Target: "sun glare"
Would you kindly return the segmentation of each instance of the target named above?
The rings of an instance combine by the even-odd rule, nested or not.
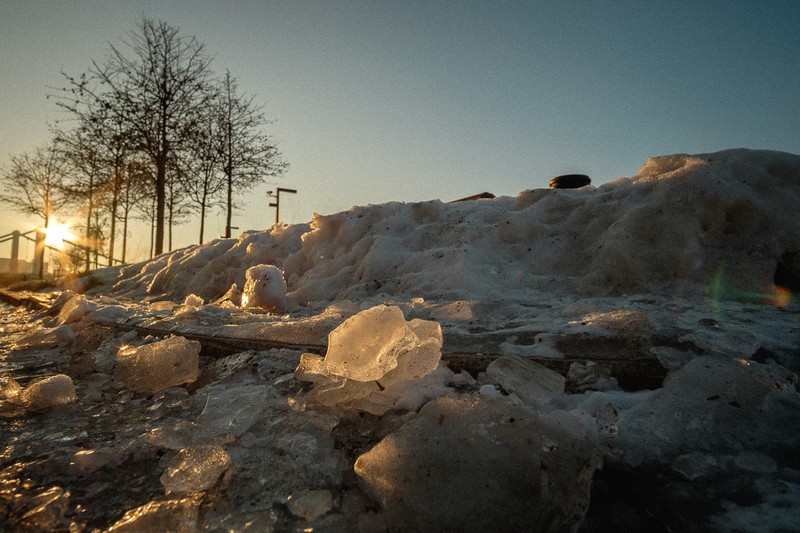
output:
[[[70,230],[70,224],[62,224],[52,220],[45,231],[46,237],[45,241],[47,245],[63,250],[64,246],[64,240],[70,240],[75,239],[75,237]]]

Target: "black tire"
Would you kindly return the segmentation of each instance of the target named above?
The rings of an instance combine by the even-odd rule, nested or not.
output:
[[[581,174],[566,174],[568,175],[563,175],[552,178],[549,183],[550,188],[578,188],[586,186],[592,182],[588,175]]]

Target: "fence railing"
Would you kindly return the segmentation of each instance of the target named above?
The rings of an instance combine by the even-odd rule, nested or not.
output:
[[[24,232],[16,231],[0,236],[0,244],[11,241],[11,251],[6,272],[12,274],[22,274],[21,267],[30,265],[25,259],[20,259],[20,243],[22,239],[34,243],[34,251],[31,274],[40,279],[44,277],[47,272],[45,257],[45,251],[50,250],[52,259],[53,253],[57,253],[58,261],[53,263],[52,274],[57,275],[64,273],[65,268],[64,263],[70,255],[74,258],[79,253],[90,260],[71,261],[77,268],[79,263],[83,270],[91,270],[103,267],[109,264],[122,264],[122,261],[111,258],[100,250],[65,239],[61,240],[64,244],[72,247],[72,255],[65,251],[66,247],[59,248],[46,243],[46,235],[43,229],[39,228]],[[100,264],[100,258],[105,260],[103,265]]]

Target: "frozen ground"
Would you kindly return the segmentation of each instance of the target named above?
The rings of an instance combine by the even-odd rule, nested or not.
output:
[[[150,262],[99,272],[37,296],[50,299],[48,312],[5,306],[0,337],[0,413],[4,418],[0,526],[6,529],[278,531],[499,530],[797,531],[800,520],[800,409],[796,378],[800,367],[800,305],[792,293],[800,290],[800,157],[777,152],[734,150],[712,154],[667,156],[649,160],[637,175],[594,188],[522,191],[518,196],[451,204],[436,201],[363,206],[298,225],[276,227],[166,254]]]

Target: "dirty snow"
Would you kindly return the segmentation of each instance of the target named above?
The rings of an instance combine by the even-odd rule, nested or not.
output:
[[[16,528],[89,530],[164,527],[186,530],[509,530],[532,524],[544,530],[780,530],[794,527],[786,517],[800,515],[800,402],[796,385],[800,361],[797,286],[800,269],[800,157],[780,152],[743,150],[650,158],[635,176],[575,190],[526,190],[516,196],[449,204],[437,201],[359,206],[303,224],[282,225],[165,254],[152,261],[98,272],[86,291],[82,279],[67,282],[51,295],[52,310],[35,313],[7,307],[0,333],[0,414],[11,421],[1,477],[13,493],[0,492],[1,524]]]

